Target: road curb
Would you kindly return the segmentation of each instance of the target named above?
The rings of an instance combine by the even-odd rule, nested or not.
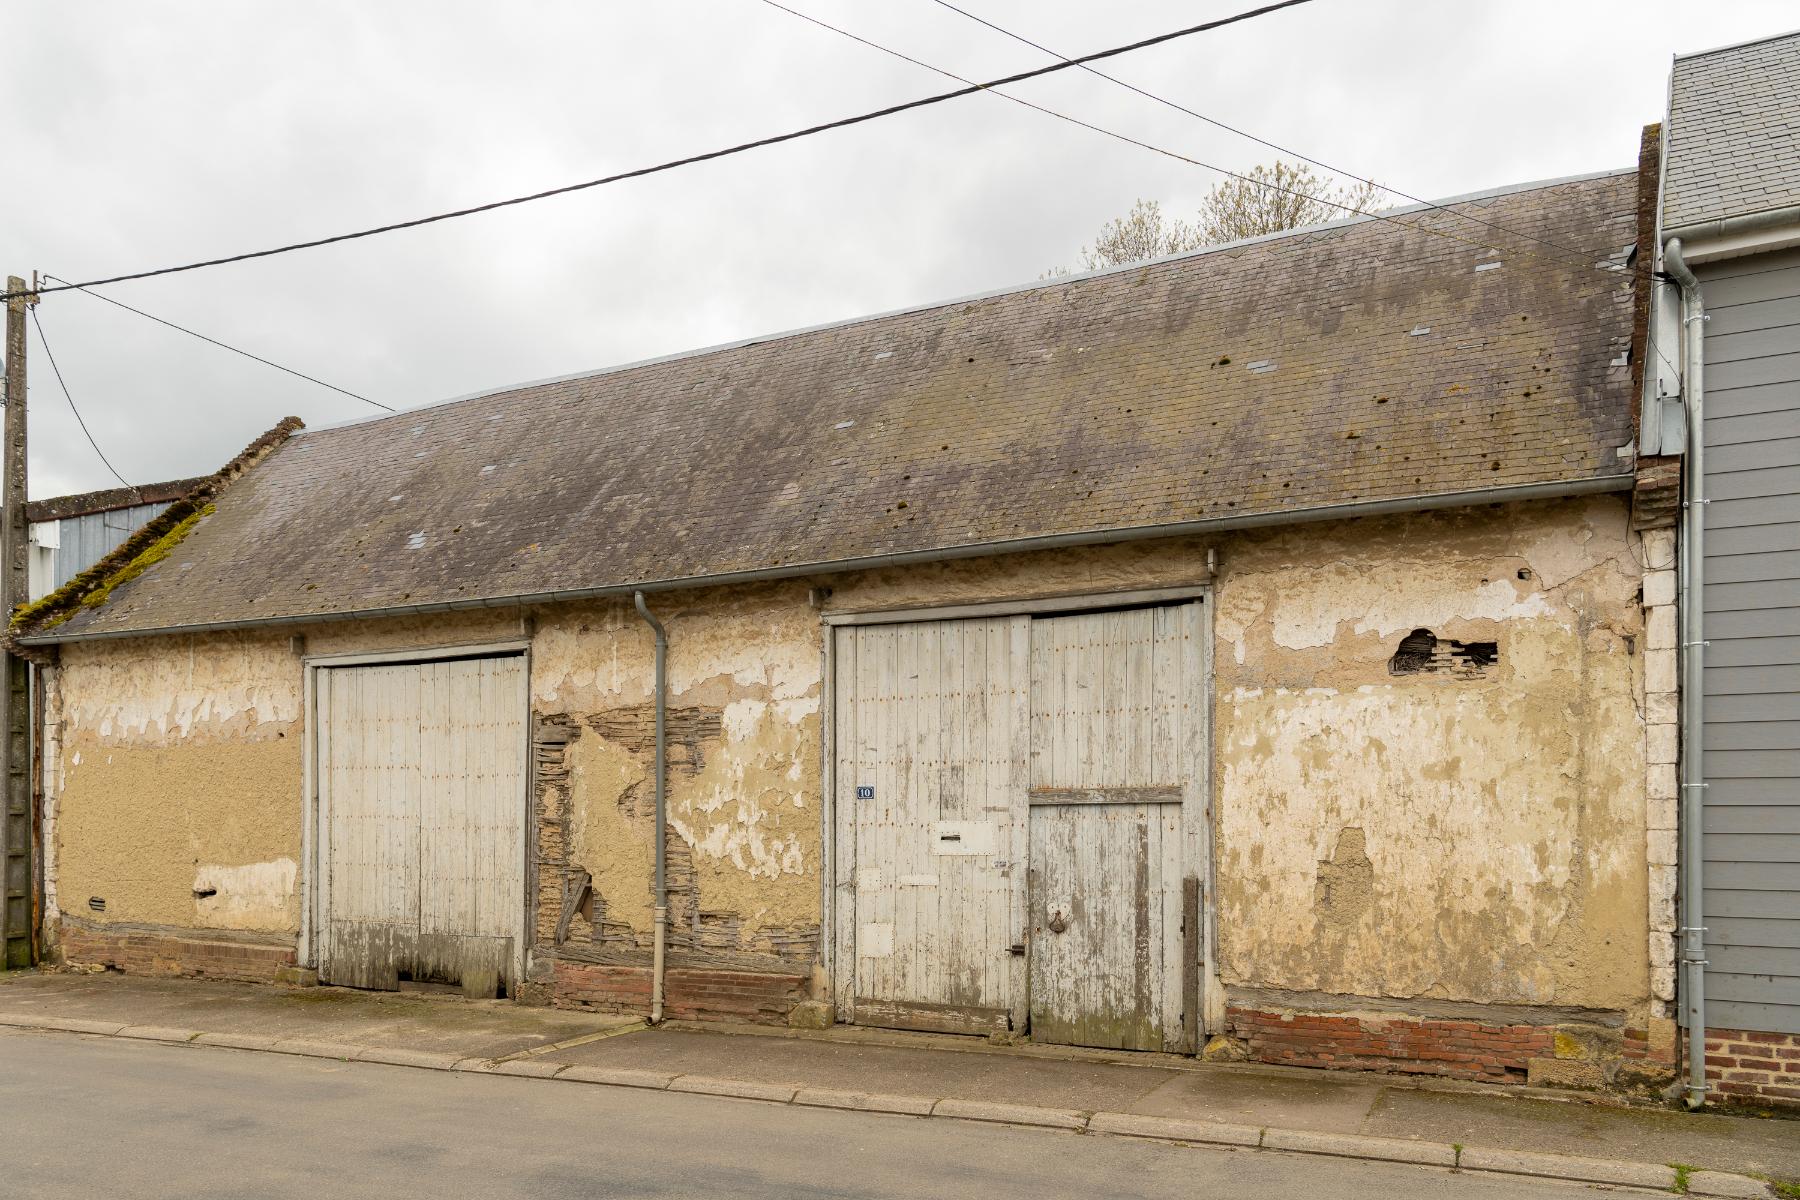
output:
[[[426,1051],[147,1026],[30,1014],[0,1013],[0,1026],[371,1063],[414,1068],[652,1090],[789,1105],[1000,1124],[1224,1148],[1305,1154],[1676,1192],[1677,1170],[1663,1165],[1365,1136],[1274,1129],[1104,1111],[1094,1113],[1006,1103],[850,1091],[714,1077],[552,1063],[537,1059],[479,1059]],[[1770,1186],[1749,1176],[1710,1170],[1687,1172],[1685,1194],[1722,1200],[1762,1200],[1775,1194]]]

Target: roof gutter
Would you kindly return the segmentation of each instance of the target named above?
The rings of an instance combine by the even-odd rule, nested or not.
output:
[[[1665,247],[1671,239],[1682,243],[1681,260],[1685,266],[1753,252],[1764,252],[1800,243],[1800,205],[1789,205],[1754,213],[1700,222],[1664,229],[1662,235]]]
[[[155,628],[58,633],[54,630],[17,637],[20,646],[44,646],[119,639],[220,632],[555,603],[771,581],[1091,545],[1202,535],[1247,529],[1629,491],[1635,483],[1634,473],[1555,481],[1157,524],[1124,528],[1109,528],[702,575],[476,599],[199,623]]]
[[[1681,928],[1680,932],[1681,1000],[1687,1043],[1687,1076],[1684,1101],[1690,1110],[1704,1106],[1707,1089],[1705,1070],[1705,931],[1702,821],[1706,781],[1703,738],[1704,668],[1704,493],[1703,328],[1706,320],[1699,281],[1687,263],[1680,237],[1669,237],[1663,248],[1664,268],[1681,288],[1683,315],[1683,395],[1688,427],[1688,442],[1683,470],[1683,503],[1678,576],[1680,637],[1680,762],[1681,784],[1679,814]]]

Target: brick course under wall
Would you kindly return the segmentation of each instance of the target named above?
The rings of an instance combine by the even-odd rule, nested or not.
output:
[[[1346,1015],[1230,1008],[1227,1019],[1234,1035],[1245,1042],[1251,1058],[1265,1062],[1299,1066],[1380,1070],[1505,1082],[1525,1082],[1531,1059],[1549,1059],[1556,1054],[1556,1030],[1542,1025],[1490,1025],[1472,1021]]]
[[[278,969],[295,962],[295,947],[290,943],[256,940],[225,932],[112,929],[64,920],[59,929],[59,942],[63,962],[69,966],[110,968],[134,975],[195,978],[264,983],[273,982]]]
[[[1715,1099],[1728,1103],[1800,1109],[1800,1035],[1780,1033],[1708,1029],[1705,1045],[1706,1076]]]
[[[665,970],[664,1016],[674,1019],[746,1021],[765,1024],[785,1024],[796,1005],[808,998],[808,976],[671,967]],[[648,1014],[651,1000],[651,973],[649,967],[605,965],[560,961],[555,964],[555,978],[551,998],[556,1007],[593,1009],[606,1012]]]

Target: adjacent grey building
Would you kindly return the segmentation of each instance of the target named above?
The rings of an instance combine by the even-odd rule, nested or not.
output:
[[[1686,526],[1690,596],[1684,598],[1700,628],[1685,627],[1683,783],[1688,821],[1683,927],[1698,931],[1684,959],[1682,1013],[1691,1028],[1698,1014],[1710,1033],[1709,1091],[1761,1097],[1760,1084],[1728,1065],[1737,1030],[1800,1036],[1800,32],[1678,57],[1673,66],[1664,147],[1659,243],[1667,288],[1660,293],[1646,404],[1666,406],[1677,395],[1699,416],[1697,446],[1679,420],[1649,421],[1646,450],[1686,454],[1689,505],[1704,521]]]
[[[29,525],[29,595],[34,600],[58,589],[122,544],[132,534],[201,482],[193,478],[129,487],[116,488],[33,501],[26,506]]]

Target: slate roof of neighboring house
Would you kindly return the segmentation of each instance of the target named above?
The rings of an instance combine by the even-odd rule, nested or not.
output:
[[[1628,361],[1634,293],[1623,263],[1636,234],[1634,171],[1513,189],[1452,205],[1541,243],[1439,212],[1342,222],[1160,261],[569,378],[293,436],[216,497],[216,506],[166,558],[46,633],[50,638],[432,606],[820,564],[1071,533],[1280,515],[1331,506],[1541,484],[1627,485],[1633,417]]]
[[[1800,31],[1676,58],[1671,79],[1663,225],[1666,230],[1800,204]]]

